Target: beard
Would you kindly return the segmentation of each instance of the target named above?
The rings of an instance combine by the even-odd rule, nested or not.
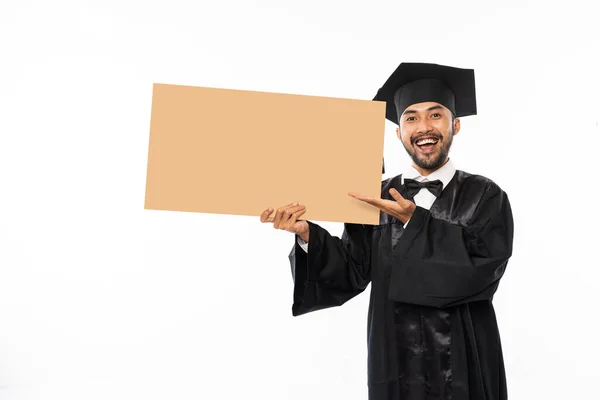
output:
[[[451,131],[444,142],[442,135],[432,135],[437,137],[440,145],[440,150],[431,154],[425,154],[419,153],[414,149],[415,143],[419,138],[427,135],[422,135],[411,139],[411,147],[408,147],[402,142],[405,149],[415,164],[419,167],[426,170],[434,170],[442,166],[446,160],[449,154],[455,132],[454,125],[452,125]]]

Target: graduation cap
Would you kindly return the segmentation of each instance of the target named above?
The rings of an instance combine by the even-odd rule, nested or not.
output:
[[[447,107],[456,118],[477,114],[474,70],[427,63],[401,63],[378,91],[373,100],[386,102],[386,118],[395,124],[399,124],[399,117],[409,105],[425,102],[437,102]]]
[[[401,63],[378,91],[373,100],[386,102],[386,118],[395,124],[399,124],[399,117],[409,105],[425,102],[437,102],[449,109],[456,118],[477,114],[474,70],[429,63]],[[382,163],[382,174],[385,173],[385,167]]]

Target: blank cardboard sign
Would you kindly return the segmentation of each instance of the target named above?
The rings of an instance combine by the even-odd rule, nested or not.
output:
[[[275,208],[295,202],[306,206],[306,212],[300,219],[321,221],[375,224],[379,223],[379,209],[348,196],[348,191],[380,197],[385,121],[385,103],[374,101],[162,84],[154,84],[153,89],[145,200],[145,209],[253,216],[258,216],[269,207]]]

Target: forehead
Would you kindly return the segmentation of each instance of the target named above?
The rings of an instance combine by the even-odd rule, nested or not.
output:
[[[434,109],[439,111],[450,112],[448,108],[439,103],[435,102],[421,102],[423,103],[418,103],[411,105],[404,110],[403,114],[409,113],[413,113],[418,112],[416,113],[426,112]]]

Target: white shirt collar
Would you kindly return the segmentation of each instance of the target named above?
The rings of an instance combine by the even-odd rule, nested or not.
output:
[[[456,171],[456,169],[450,158],[444,165],[429,175],[425,177],[421,176],[419,172],[410,164],[405,170],[402,174],[401,179],[401,184],[405,183],[404,182],[404,178],[413,179],[419,181],[419,182],[428,181],[440,180],[443,184],[443,188],[445,188],[453,177]]]

